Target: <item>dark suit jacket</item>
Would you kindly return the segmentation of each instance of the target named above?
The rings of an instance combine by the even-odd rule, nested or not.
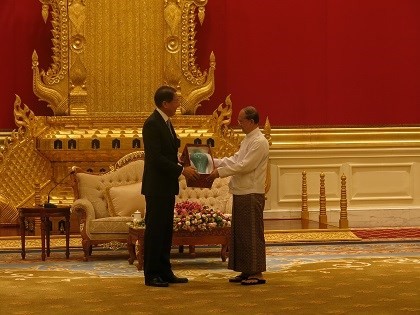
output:
[[[179,184],[178,179],[182,171],[182,167],[178,163],[178,149],[180,145],[180,141],[177,137],[173,137],[163,118],[156,109],[146,120],[142,129],[145,155],[145,161],[142,185],[142,194],[151,196],[154,195],[177,195],[179,192]],[[172,129],[174,136],[175,131]]]

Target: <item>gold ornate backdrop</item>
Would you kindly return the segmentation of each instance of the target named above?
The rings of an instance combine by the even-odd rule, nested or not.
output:
[[[41,200],[45,202],[48,192],[68,174],[71,166],[76,165],[92,172],[106,172],[112,164],[124,155],[142,148],[141,125],[154,108],[153,95],[158,86],[166,84],[176,87],[181,98],[181,108],[172,121],[181,139],[181,146],[192,142],[209,143],[215,156],[228,155],[237,148],[240,136],[229,127],[232,113],[232,104],[228,95],[225,102],[215,109],[213,115],[200,116],[194,115],[201,102],[211,96],[214,90],[215,57],[213,53],[209,56],[209,70],[202,71],[195,62],[196,24],[205,22],[205,7],[208,0],[106,0],[98,1],[76,0],[39,0],[42,4],[42,14],[45,21],[52,19],[53,62],[48,70],[38,69],[38,54],[34,51],[32,58],[33,80],[33,91],[42,100],[46,101],[53,111],[55,116],[42,117],[34,115],[31,109],[16,95],[15,108],[15,122],[18,127],[6,141],[0,157],[0,224],[13,224],[17,222],[17,207],[34,204],[34,186],[39,182],[41,189]],[[71,187],[67,179],[50,193],[52,202],[70,204],[73,199]],[[265,130],[269,138],[270,127],[267,120]]]
[[[196,23],[204,23],[207,0],[148,0],[132,1],[128,0],[114,1],[110,0],[96,1],[72,0],[67,1],[47,0],[40,0],[43,4],[42,13],[45,21],[52,19],[53,31],[53,63],[48,71],[39,71],[38,66],[38,57],[34,51],[33,59],[34,81],[34,92],[40,99],[48,102],[55,115],[69,115],[112,116],[130,115],[153,110],[152,96],[158,85],[165,84],[177,87],[182,99],[180,113],[185,114],[194,114],[201,101],[209,98],[214,90],[214,81],[215,59],[213,53],[209,56],[210,62],[209,69],[202,72],[195,61]]]

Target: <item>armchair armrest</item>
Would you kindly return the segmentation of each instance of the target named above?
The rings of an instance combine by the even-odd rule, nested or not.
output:
[[[72,211],[74,211],[77,215],[79,219],[79,223],[80,231],[82,235],[87,236],[88,227],[91,220],[95,219],[95,212],[92,204],[88,199],[82,198],[84,199],[79,199],[75,200],[72,206]]]

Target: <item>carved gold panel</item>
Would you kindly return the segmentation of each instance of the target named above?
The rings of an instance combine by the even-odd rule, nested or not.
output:
[[[98,1],[76,0],[39,0],[43,5],[43,20],[51,19],[53,27],[53,63],[47,71],[38,69],[38,55],[33,53],[34,92],[42,100],[46,101],[56,115],[88,116],[112,116],[135,115],[142,112],[150,112],[154,109],[153,98],[154,91],[161,85],[165,84],[176,87],[181,97],[181,106],[178,114],[194,115],[201,101],[208,99],[214,92],[215,57],[213,53],[209,56],[209,70],[202,71],[195,61],[196,25],[204,22],[206,0],[104,0]]]

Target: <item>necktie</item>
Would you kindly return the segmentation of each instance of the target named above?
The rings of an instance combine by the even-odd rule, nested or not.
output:
[[[173,128],[170,120],[169,118],[166,122],[167,125],[169,129],[172,136],[173,137],[175,137],[173,132]]]

